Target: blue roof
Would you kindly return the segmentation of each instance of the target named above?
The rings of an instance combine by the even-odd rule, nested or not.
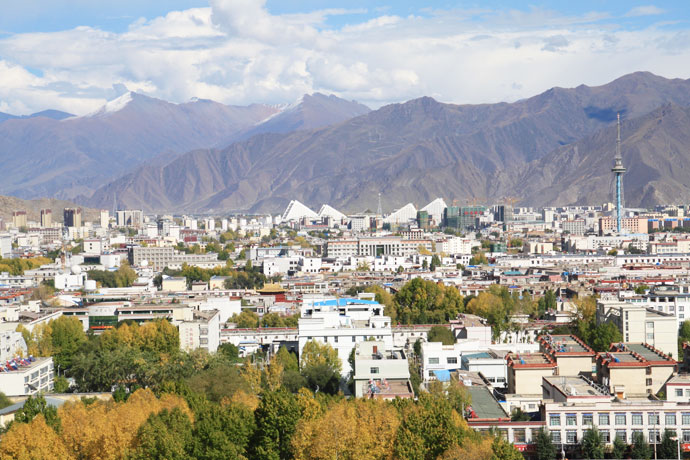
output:
[[[474,359],[480,359],[493,358],[493,356],[486,352],[478,352],[480,353],[476,353],[463,355],[463,358]]]
[[[504,275],[523,275],[523,273],[519,271],[515,270],[510,270],[505,272],[504,271]]]
[[[380,304],[375,301],[366,300],[354,298],[338,298],[340,299],[335,299],[318,302],[314,302],[313,306],[346,306],[350,304],[378,305]]]
[[[432,370],[433,373],[439,381],[444,382],[446,382],[450,381],[450,371],[448,370]]]

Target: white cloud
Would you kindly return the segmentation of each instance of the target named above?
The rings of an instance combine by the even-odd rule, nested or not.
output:
[[[13,113],[27,113],[51,107],[79,114],[92,111],[118,94],[113,84],[179,103],[196,96],[233,104],[292,102],[305,93],[319,91],[361,101],[373,107],[426,95],[448,102],[473,103],[513,100],[533,95],[552,87],[602,84],[630,71],[647,70],[669,77],[690,77],[690,34],[686,29],[654,27],[626,30],[607,20],[607,13],[592,12],[575,18],[536,8],[526,11],[453,10],[435,11],[425,16],[395,16],[384,13],[334,29],[326,25],[328,15],[361,13],[357,10],[322,10],[303,14],[273,15],[266,9],[264,0],[211,0],[210,7],[171,12],[163,17],[134,21],[125,33],[111,33],[89,26],[52,33],[19,34],[0,39],[0,110]],[[39,69],[37,77],[28,69]]]
[[[635,7],[628,11],[625,15],[627,17],[631,17],[648,16],[664,14],[666,11],[656,6],[652,5],[645,6],[639,6]]]

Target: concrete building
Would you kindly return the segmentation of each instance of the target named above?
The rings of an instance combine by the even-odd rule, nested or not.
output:
[[[627,343],[646,343],[668,355],[677,357],[678,349],[678,325],[675,315],[664,313],[630,303],[611,300],[598,300],[597,305],[597,323],[612,322],[618,327],[623,337],[623,341]]]
[[[596,369],[595,361],[596,353],[580,339],[573,335],[550,335],[548,334],[537,338],[540,345],[540,351],[547,354],[556,362],[559,375],[568,376],[586,375],[590,377]]]
[[[27,215],[26,211],[21,210],[19,211],[14,211],[12,214],[12,224],[14,228],[28,227],[27,226]]]
[[[562,227],[563,233],[567,233],[571,235],[576,235],[580,236],[585,234],[586,228],[584,219],[576,219],[572,220],[567,220],[562,222]]]
[[[82,226],[82,208],[64,208],[63,215],[64,226],[69,228],[70,227],[77,227],[77,228]]]
[[[54,375],[53,366],[53,360],[51,357],[43,358],[15,358],[0,364],[0,387],[7,396],[22,396],[35,395],[39,393],[48,393],[52,391]]]
[[[354,358],[355,368],[353,377],[356,397],[366,397],[380,399],[413,398],[414,394],[411,386],[408,360],[403,350],[386,350],[384,341],[367,341],[356,344]]]
[[[179,292],[187,290],[187,283],[185,277],[166,277],[168,278],[163,278],[162,283],[162,291],[173,292]]]
[[[656,394],[673,374],[677,362],[663,353],[647,344],[635,343],[614,344],[610,352],[600,353],[597,357],[597,379],[600,384],[609,389],[611,394],[644,396],[648,394]]]
[[[429,240],[421,240],[405,239],[401,237],[388,236],[386,237],[373,237],[343,240],[329,240],[326,247],[326,252],[328,257],[370,256],[376,257],[383,256],[402,256],[407,257],[418,253],[420,245],[428,251],[432,251],[432,242]]]
[[[41,209],[40,212],[40,226],[43,228],[47,228],[52,226],[52,210],[50,209]]]
[[[507,393],[525,395],[533,395],[541,392],[541,386],[542,378],[556,375],[557,367],[555,360],[545,353],[509,353],[506,357],[508,372],[508,386]]]
[[[141,266],[143,260],[147,262],[148,266],[156,270],[161,270],[166,267],[177,268],[185,264],[202,268],[213,268],[224,263],[218,260],[218,255],[214,253],[198,254],[188,254],[180,253],[172,247],[151,247],[134,246],[129,248],[128,255],[129,264],[136,267]]]
[[[180,349],[190,351],[199,348],[203,348],[214,354],[217,350],[220,342],[220,312],[217,310],[195,310],[193,313],[193,319],[189,321],[184,321],[179,324]]]
[[[120,210],[116,212],[116,225],[120,227],[137,227],[143,224],[143,210]]]
[[[384,343],[383,349],[393,349],[393,343],[390,317],[383,315],[383,305],[371,300],[352,298],[341,298],[321,301],[308,301],[302,306],[301,317],[298,322],[299,350],[300,356],[306,343],[312,340],[331,345],[337,352],[342,364],[342,377],[347,377],[351,370],[348,359],[356,344],[373,338]]]

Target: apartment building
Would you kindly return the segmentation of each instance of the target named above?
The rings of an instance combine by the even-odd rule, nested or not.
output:
[[[413,398],[414,394],[411,386],[408,360],[403,350],[386,349],[384,341],[367,341],[356,344],[354,358],[355,368],[353,377],[356,397],[366,397],[378,399]]]
[[[326,249],[327,257],[371,256],[375,257],[392,255],[393,256],[410,256],[418,253],[420,246],[428,251],[432,251],[432,241],[424,239],[417,240],[413,239],[405,239],[401,237],[393,236],[386,237],[375,237],[341,240],[332,240],[327,242]]]
[[[53,370],[53,361],[52,357],[44,357],[36,358],[30,357],[28,358],[16,358],[6,361],[0,365],[0,387],[7,396],[25,396],[51,392],[53,388],[54,371]]]
[[[673,374],[677,362],[670,358],[662,352],[647,344],[639,343],[622,343],[612,345],[611,351],[597,354],[597,379],[600,384],[609,389],[611,394],[623,394],[644,396],[658,393]]]

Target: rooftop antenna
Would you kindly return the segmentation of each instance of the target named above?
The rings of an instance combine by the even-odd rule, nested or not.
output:
[[[377,215],[379,216],[383,216],[382,205],[381,197],[381,193],[379,191],[378,198],[378,202]]]

